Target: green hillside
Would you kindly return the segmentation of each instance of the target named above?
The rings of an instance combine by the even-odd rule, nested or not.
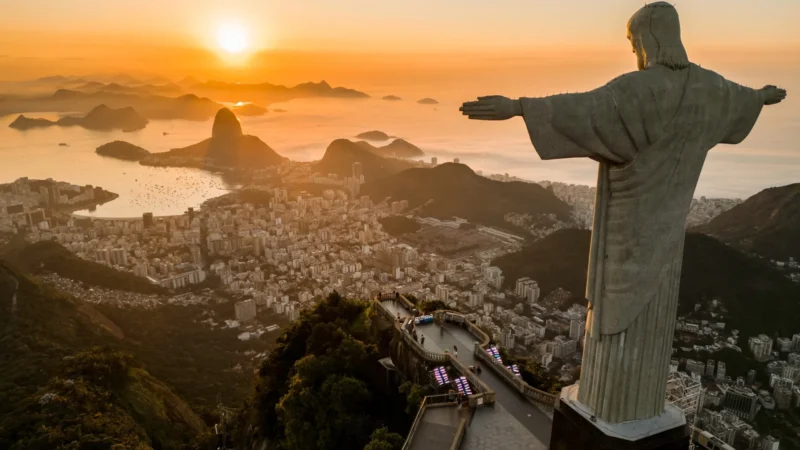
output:
[[[385,370],[378,361],[388,354],[389,335],[383,335],[373,326],[374,312],[367,302],[343,298],[334,293],[311,310],[305,312],[278,340],[278,344],[261,366],[251,406],[243,411],[237,426],[236,439],[239,448],[260,448],[290,450],[311,449],[364,449],[399,450],[402,440],[413,420],[413,408],[420,399],[387,384]],[[417,394],[419,389],[410,389]]]
[[[48,287],[42,286],[4,264],[0,264],[0,448],[13,450],[32,449],[177,449],[203,438],[205,425],[186,403],[173,393],[171,389],[143,369],[131,356],[111,350],[106,344],[113,344],[115,338],[104,329],[93,324],[87,316],[87,311],[72,298]]]

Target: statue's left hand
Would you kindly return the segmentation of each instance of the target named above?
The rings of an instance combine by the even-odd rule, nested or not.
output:
[[[516,116],[522,116],[522,108],[519,100],[497,95],[478,97],[477,101],[466,102],[461,106],[459,110],[470,119],[479,120],[506,120]]]

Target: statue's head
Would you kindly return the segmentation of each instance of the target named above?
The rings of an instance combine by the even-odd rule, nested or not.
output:
[[[680,38],[680,24],[678,14],[675,8],[669,3],[660,1],[655,3],[648,4],[636,12],[628,21],[627,34],[637,58],[637,63],[640,71],[655,65],[661,65],[673,69],[679,69],[687,67],[689,63],[688,58]]]

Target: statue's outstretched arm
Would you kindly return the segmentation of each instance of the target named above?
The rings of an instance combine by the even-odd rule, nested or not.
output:
[[[786,90],[772,85],[768,85],[763,87],[760,91],[764,99],[764,105],[771,105],[779,103],[786,98],[787,94]]]
[[[470,119],[479,120],[506,120],[516,116],[522,116],[522,107],[519,99],[512,99],[498,95],[478,97],[478,101],[472,101],[463,103],[459,110]]]

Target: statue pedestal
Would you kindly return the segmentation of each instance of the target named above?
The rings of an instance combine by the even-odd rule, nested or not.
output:
[[[577,400],[578,385],[572,385],[563,389],[555,406],[550,445],[550,450],[685,450],[689,447],[690,433],[683,412],[673,406],[668,406],[661,415],[648,419],[615,424],[610,424],[598,419],[592,420],[592,412]]]

